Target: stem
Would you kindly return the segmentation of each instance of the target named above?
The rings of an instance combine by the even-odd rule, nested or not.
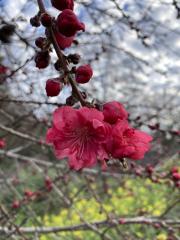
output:
[[[86,106],[89,105],[85,100],[80,92],[77,87],[75,82],[72,77],[69,71],[66,60],[64,57],[63,53],[62,53],[56,40],[53,27],[52,26],[48,28],[51,38],[51,40],[57,55],[61,65],[63,69],[65,74],[67,74],[70,85],[71,83],[72,90],[80,102],[82,106]],[[46,11],[42,0],[37,0],[38,5],[41,13],[45,13]]]

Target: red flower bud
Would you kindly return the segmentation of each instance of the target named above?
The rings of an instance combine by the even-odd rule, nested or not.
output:
[[[84,23],[80,22],[72,10],[68,9],[66,9],[60,14],[59,15],[57,19],[57,25],[60,33],[67,37],[73,37],[76,33],[76,32],[81,30],[84,31],[85,31],[85,27]]]
[[[72,96],[69,96],[66,100],[66,105],[71,106],[72,106],[78,101],[76,97],[75,99],[75,97],[71,95]]]
[[[80,58],[81,58],[79,54],[69,54],[67,57],[68,61],[73,63],[74,64],[78,64],[80,60]]]
[[[41,22],[44,27],[50,27],[52,23],[52,17],[47,13],[43,13],[41,16]]]
[[[50,60],[50,56],[48,51],[44,52],[38,52],[35,57],[35,59],[36,67],[40,69],[46,68],[49,64]]]
[[[104,120],[109,123],[112,124],[116,123],[119,120],[117,119],[123,120],[128,118],[128,113],[125,109],[121,103],[114,101],[106,103],[103,106],[103,110]]]
[[[58,71],[62,70],[61,69],[61,65],[59,60],[57,60],[54,64],[54,68]]]
[[[93,74],[93,71],[91,67],[89,66],[91,65],[83,65],[85,66],[81,66],[77,68],[76,73],[76,81],[79,83],[83,84],[88,82],[91,78]]]
[[[0,65],[0,74],[6,74],[8,70],[8,67],[6,67],[2,65]]]
[[[15,200],[12,204],[12,208],[15,209],[19,208],[20,206],[20,202],[17,200]]]
[[[175,166],[171,169],[171,173],[178,173],[178,169],[179,170],[177,166]]]
[[[180,188],[180,181],[177,181],[175,184],[176,187],[179,188]]]
[[[125,219],[121,218],[120,220],[119,218],[119,224],[125,224],[126,220],[125,222]]]
[[[50,191],[51,191],[53,187],[53,183],[51,179],[48,177],[46,177],[45,180],[45,186],[49,192]]]
[[[147,165],[146,168],[146,172],[151,175],[154,171],[154,169],[151,165]]]
[[[46,85],[46,92],[48,97],[50,97],[57,96],[60,92],[62,88],[62,84],[58,81],[61,79],[57,78],[53,78],[55,79],[51,79],[47,80]]]
[[[74,6],[74,0],[51,0],[52,6],[56,8],[61,11],[66,10],[64,9],[69,9],[73,10]]]
[[[0,84],[2,84],[6,79],[8,72],[10,69],[9,68],[2,65],[0,65]]]
[[[4,148],[6,144],[4,139],[0,139],[0,149]]]
[[[32,191],[28,190],[27,189],[24,193],[24,194],[27,198],[31,198],[34,194]]]
[[[180,130],[174,130],[170,131],[171,133],[175,135],[180,136]]]
[[[34,27],[39,27],[40,25],[39,15],[38,17],[37,15],[31,18],[30,19],[30,24]]]
[[[70,37],[66,37],[60,33],[59,32],[55,32],[55,34],[56,40],[60,48],[63,50],[66,48],[70,47],[73,42],[74,38],[74,36]]]
[[[46,39],[47,38],[41,37],[37,38],[35,41],[35,45],[39,48],[43,49]]]
[[[156,125],[148,125],[148,127],[152,130],[156,130],[160,128],[160,127],[159,123],[154,124]]]

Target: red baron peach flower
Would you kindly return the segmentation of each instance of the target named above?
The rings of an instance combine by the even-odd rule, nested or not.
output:
[[[66,9],[61,12],[63,13],[60,13],[57,19],[57,25],[59,32],[63,35],[67,37],[73,37],[76,33],[76,32],[81,30],[84,31],[85,31],[85,27],[84,23],[80,22],[77,17],[73,11],[69,9]]]
[[[69,9],[73,10],[74,6],[74,0],[51,0],[52,6],[56,8],[61,11],[65,9]]]
[[[150,142],[152,141],[152,137],[146,133],[142,131],[132,128],[131,128],[126,120],[119,120],[113,127],[112,134],[112,138],[111,142],[108,147],[109,147],[109,154],[110,154],[115,158],[120,158],[118,159],[125,157],[135,160],[143,159],[144,158],[144,154],[149,150],[150,146]]]
[[[65,157],[69,158],[69,166],[74,169],[78,170],[85,167],[91,167],[97,164],[98,160],[104,165],[104,160],[108,158],[105,148],[104,144],[107,140],[110,134],[111,130],[111,126],[103,121],[104,118],[102,112],[95,109],[84,107],[77,109],[67,106],[58,108],[54,113],[53,118],[53,127],[48,130],[47,135],[47,143],[53,143],[57,157],[61,159]]]
[[[47,142],[54,145],[56,156],[61,159],[67,157],[69,160],[69,166],[74,169],[78,170],[87,167],[91,167],[97,164],[98,160],[103,165],[101,166],[106,167],[106,163],[108,159],[113,158],[121,159],[125,157],[134,160],[138,160],[143,158],[145,153],[149,150],[152,137],[145,133],[130,126],[127,120],[128,113],[125,110],[121,104],[117,104],[117,102],[112,102],[106,105],[106,111],[101,112],[96,109],[92,108],[83,107],[79,109],[74,109],[70,106],[66,106],[59,108],[54,112],[53,119],[53,127],[48,130],[47,135]],[[116,113],[115,115],[113,109],[115,106]]]

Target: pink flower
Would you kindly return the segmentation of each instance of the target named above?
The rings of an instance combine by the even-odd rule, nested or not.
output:
[[[52,6],[56,8],[61,11],[65,9],[69,9],[73,10],[74,6],[74,0],[51,0]]]
[[[25,190],[24,195],[28,198],[30,198],[35,195],[35,192],[33,192],[29,190]]]
[[[174,166],[173,168],[172,166],[171,173],[173,174],[174,173],[178,173],[179,169],[178,166]]]
[[[118,224],[125,224],[126,223],[125,219],[121,218],[121,220],[120,218],[118,222],[120,223]]]
[[[84,31],[85,31],[85,27],[84,23],[80,22],[77,17],[72,10],[68,9],[64,9],[61,14],[60,13],[57,19],[57,25],[59,32],[63,35],[67,37],[73,37],[76,33],[76,32],[81,30]]]
[[[4,139],[0,139],[0,149],[4,148],[6,144]]]
[[[90,65],[85,65],[78,67],[76,71],[76,82],[83,84],[88,82],[91,78],[93,74],[93,71]]]
[[[61,34],[62,33],[56,32],[55,34],[56,40],[60,48],[63,50],[66,48],[70,47],[73,42],[74,38],[74,36],[70,37],[66,37]]]
[[[175,171],[172,175],[174,180],[176,181],[180,180],[180,173],[176,172]]]
[[[125,157],[136,160],[144,158],[144,154],[149,150],[150,146],[149,142],[152,141],[152,137],[144,132],[131,128],[126,120],[121,120],[117,122],[117,124],[113,127],[112,136],[112,141],[110,145],[109,143],[109,150],[111,155],[116,158],[121,158]]]
[[[18,200],[14,200],[12,204],[12,208],[15,209],[19,208],[21,204],[20,203]]]
[[[118,120],[119,119],[123,120],[128,118],[128,113],[125,109],[122,104],[116,101],[112,101],[112,102],[105,103],[103,106],[103,110],[104,118],[105,121],[111,124],[115,124]]]
[[[96,165],[97,161],[101,161],[104,165],[104,160],[108,158],[104,145],[110,134],[111,126],[103,122],[103,113],[95,109],[84,107],[77,109],[67,106],[58,108],[55,112],[54,112],[53,119],[53,127],[48,130],[47,135],[47,142],[52,143],[54,146],[57,157],[61,159],[65,157],[69,158],[69,163],[70,167],[77,170],[86,167],[90,167]]]
[[[60,92],[62,88],[62,85],[59,81],[61,80],[58,78],[53,78],[55,79],[51,79],[47,80],[46,85],[46,92],[47,96],[54,97],[52,96],[57,96]]]

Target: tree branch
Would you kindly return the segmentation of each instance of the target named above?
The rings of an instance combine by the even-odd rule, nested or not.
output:
[[[46,234],[53,233],[61,232],[76,231],[80,231],[80,230],[84,231],[92,229],[86,224],[81,224],[77,225],[64,227],[57,227],[59,226],[53,227],[23,227],[19,228],[20,232],[23,233],[29,234],[36,233]],[[123,218],[123,224],[145,224],[150,225],[155,224],[159,224],[164,227],[167,226],[173,225],[177,225],[180,226],[180,220],[175,220],[169,219],[163,220],[155,218],[136,217],[134,218]],[[114,227],[120,224],[119,221],[121,219],[113,219],[111,220],[107,220],[96,222],[89,223],[92,224],[90,225],[99,228],[110,227]],[[10,229],[1,226],[0,229],[0,233],[3,233],[8,234],[15,230],[14,229]]]

